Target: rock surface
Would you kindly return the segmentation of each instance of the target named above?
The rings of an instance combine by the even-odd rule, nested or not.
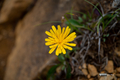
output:
[[[5,0],[2,8],[1,11],[0,23],[2,23],[10,21],[14,21],[20,18],[26,10],[28,10],[32,4],[34,0]]]
[[[3,80],[3,77],[5,73],[6,65],[8,56],[11,52],[14,46],[15,37],[14,32],[14,26],[12,24],[9,24],[5,25],[0,25],[0,80]]]
[[[106,65],[105,70],[109,73],[113,73],[114,72],[114,68],[113,61],[109,60],[107,66]]]
[[[86,69],[82,69],[82,72],[85,74],[83,75],[88,75],[88,73]]]
[[[98,73],[96,67],[94,65],[88,64],[88,70],[91,76],[96,76]]]
[[[113,76],[115,75],[108,75],[106,76],[100,77],[100,80],[114,80],[112,79],[116,80],[117,79]]]
[[[85,62],[83,65],[83,69],[84,67],[86,70],[87,66]]]
[[[52,24],[41,25],[37,26],[38,24],[50,21],[60,20],[62,15],[64,15],[66,11],[71,9],[70,4],[71,6],[71,1],[67,0],[62,1],[56,0],[57,1],[51,0],[46,1],[48,2],[42,0],[38,0],[34,8],[21,20],[19,22],[17,26],[16,33],[16,38],[15,47],[12,52],[8,59],[8,62],[5,76],[4,80],[31,80],[40,72],[50,63],[50,61],[54,60],[57,57],[53,54],[48,54],[48,47],[45,46],[45,42],[44,40],[47,36],[45,33],[45,31],[50,29]],[[20,31],[17,31],[18,30]]]
[[[116,68],[116,71],[119,72],[120,72],[120,67]]]

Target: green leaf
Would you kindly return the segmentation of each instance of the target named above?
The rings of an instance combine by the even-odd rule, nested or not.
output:
[[[67,68],[67,72],[66,77],[68,79],[70,79],[71,75],[71,68],[69,64],[68,64]]]
[[[99,12],[101,16],[102,16],[102,15],[101,11],[96,7],[98,6],[96,6],[87,0],[84,0],[96,8]]]
[[[107,39],[103,38],[103,42],[107,41],[105,40]]]
[[[61,62],[65,61],[65,59],[63,55],[61,53],[58,57],[58,60]]]
[[[87,29],[92,31],[88,26],[87,28],[84,24],[80,24],[77,20],[71,19],[67,20],[66,23],[67,25],[71,25],[75,30],[79,32],[78,29],[78,28],[82,28]]]
[[[79,22],[83,22],[83,19],[80,17],[78,17]]]
[[[65,56],[65,58],[70,58],[70,55],[68,53],[71,51],[67,50]]]
[[[110,22],[118,15],[118,13],[112,16],[111,14],[112,17],[107,23],[105,26],[106,28]]]
[[[74,46],[73,51],[79,50],[81,48],[77,47],[75,47]]]
[[[65,69],[65,65],[63,65],[62,68],[63,71]]]
[[[77,20],[73,19],[69,19],[67,22],[67,24],[77,25],[81,25],[80,24]]]
[[[73,8],[73,6],[70,12],[72,13],[71,18],[72,20],[73,18],[73,10],[72,12]]]
[[[86,14],[83,14],[83,18],[86,19],[87,19],[87,18]]]
[[[104,34],[103,37],[109,37],[109,34]]]
[[[47,74],[47,80],[52,76],[53,76],[55,72],[57,67],[61,65],[59,64],[58,64],[54,66],[50,68],[50,69]]]
[[[106,37],[105,33],[103,36],[104,37]]]
[[[106,34],[106,37],[110,36],[108,35],[110,34]]]

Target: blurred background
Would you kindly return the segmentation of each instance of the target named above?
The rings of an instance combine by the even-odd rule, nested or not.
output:
[[[57,25],[61,23],[56,23],[40,25],[42,23],[52,21],[61,21],[61,17],[64,16],[65,13],[70,11],[72,9],[79,11],[86,12],[92,10],[92,6],[84,1],[85,0],[0,0],[0,80],[32,80],[40,73],[41,73],[44,68],[57,58],[56,57],[54,54],[48,54],[48,47],[45,46],[45,42],[44,40],[47,36],[45,33],[45,31],[50,29],[51,27],[51,25]],[[96,0],[89,0],[91,1],[89,2],[96,3]]]

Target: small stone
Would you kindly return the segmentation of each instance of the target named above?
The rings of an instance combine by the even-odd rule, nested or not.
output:
[[[88,66],[88,70],[91,76],[96,76],[98,73],[96,67],[93,65],[89,64]]]
[[[118,68],[116,68],[116,72],[120,72],[120,67]]]
[[[87,68],[86,63],[84,63],[83,66],[83,68]]]
[[[105,70],[109,73],[113,73],[114,72],[114,68],[113,61],[109,60],[107,66],[106,65]]]
[[[120,49],[119,48],[115,48],[115,54],[116,52],[119,57],[120,57]]]
[[[113,74],[115,74],[117,71],[115,69]]]
[[[99,77],[101,78],[98,80],[113,80],[114,77],[111,75],[108,75],[106,76]]]
[[[100,73],[107,73],[105,71],[101,71]]]
[[[90,78],[89,80],[94,80],[94,78]]]
[[[120,74],[116,74],[114,75],[120,78]]]
[[[82,69],[80,65],[79,68],[80,69]]]
[[[88,74],[87,77],[88,79],[91,78],[90,74]]]
[[[98,80],[106,80],[107,77],[100,77],[100,79]]]
[[[82,72],[85,74],[83,75],[88,75],[88,73],[86,69],[82,69]]]

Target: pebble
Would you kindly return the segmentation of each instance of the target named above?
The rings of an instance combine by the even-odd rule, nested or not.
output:
[[[109,73],[113,73],[114,72],[114,68],[113,61],[109,60],[107,66],[106,65],[105,70]]]
[[[83,69],[84,67],[86,70],[87,67],[85,62],[83,65]]]
[[[116,72],[120,72],[120,67],[118,68],[116,68]]]
[[[89,80],[91,78],[90,74],[88,74],[87,77]]]
[[[115,51],[120,58],[120,49],[118,48],[116,48]]]
[[[101,77],[100,78],[99,80],[113,80],[115,78],[113,76],[109,75]]]
[[[101,71],[100,73],[107,73],[105,71]]]
[[[82,69],[80,65],[79,68],[80,69]]]
[[[96,76],[98,73],[96,67],[94,65],[88,64],[88,70],[91,76]]]
[[[82,72],[85,74],[83,75],[88,75],[88,71],[86,69],[82,69]]]

